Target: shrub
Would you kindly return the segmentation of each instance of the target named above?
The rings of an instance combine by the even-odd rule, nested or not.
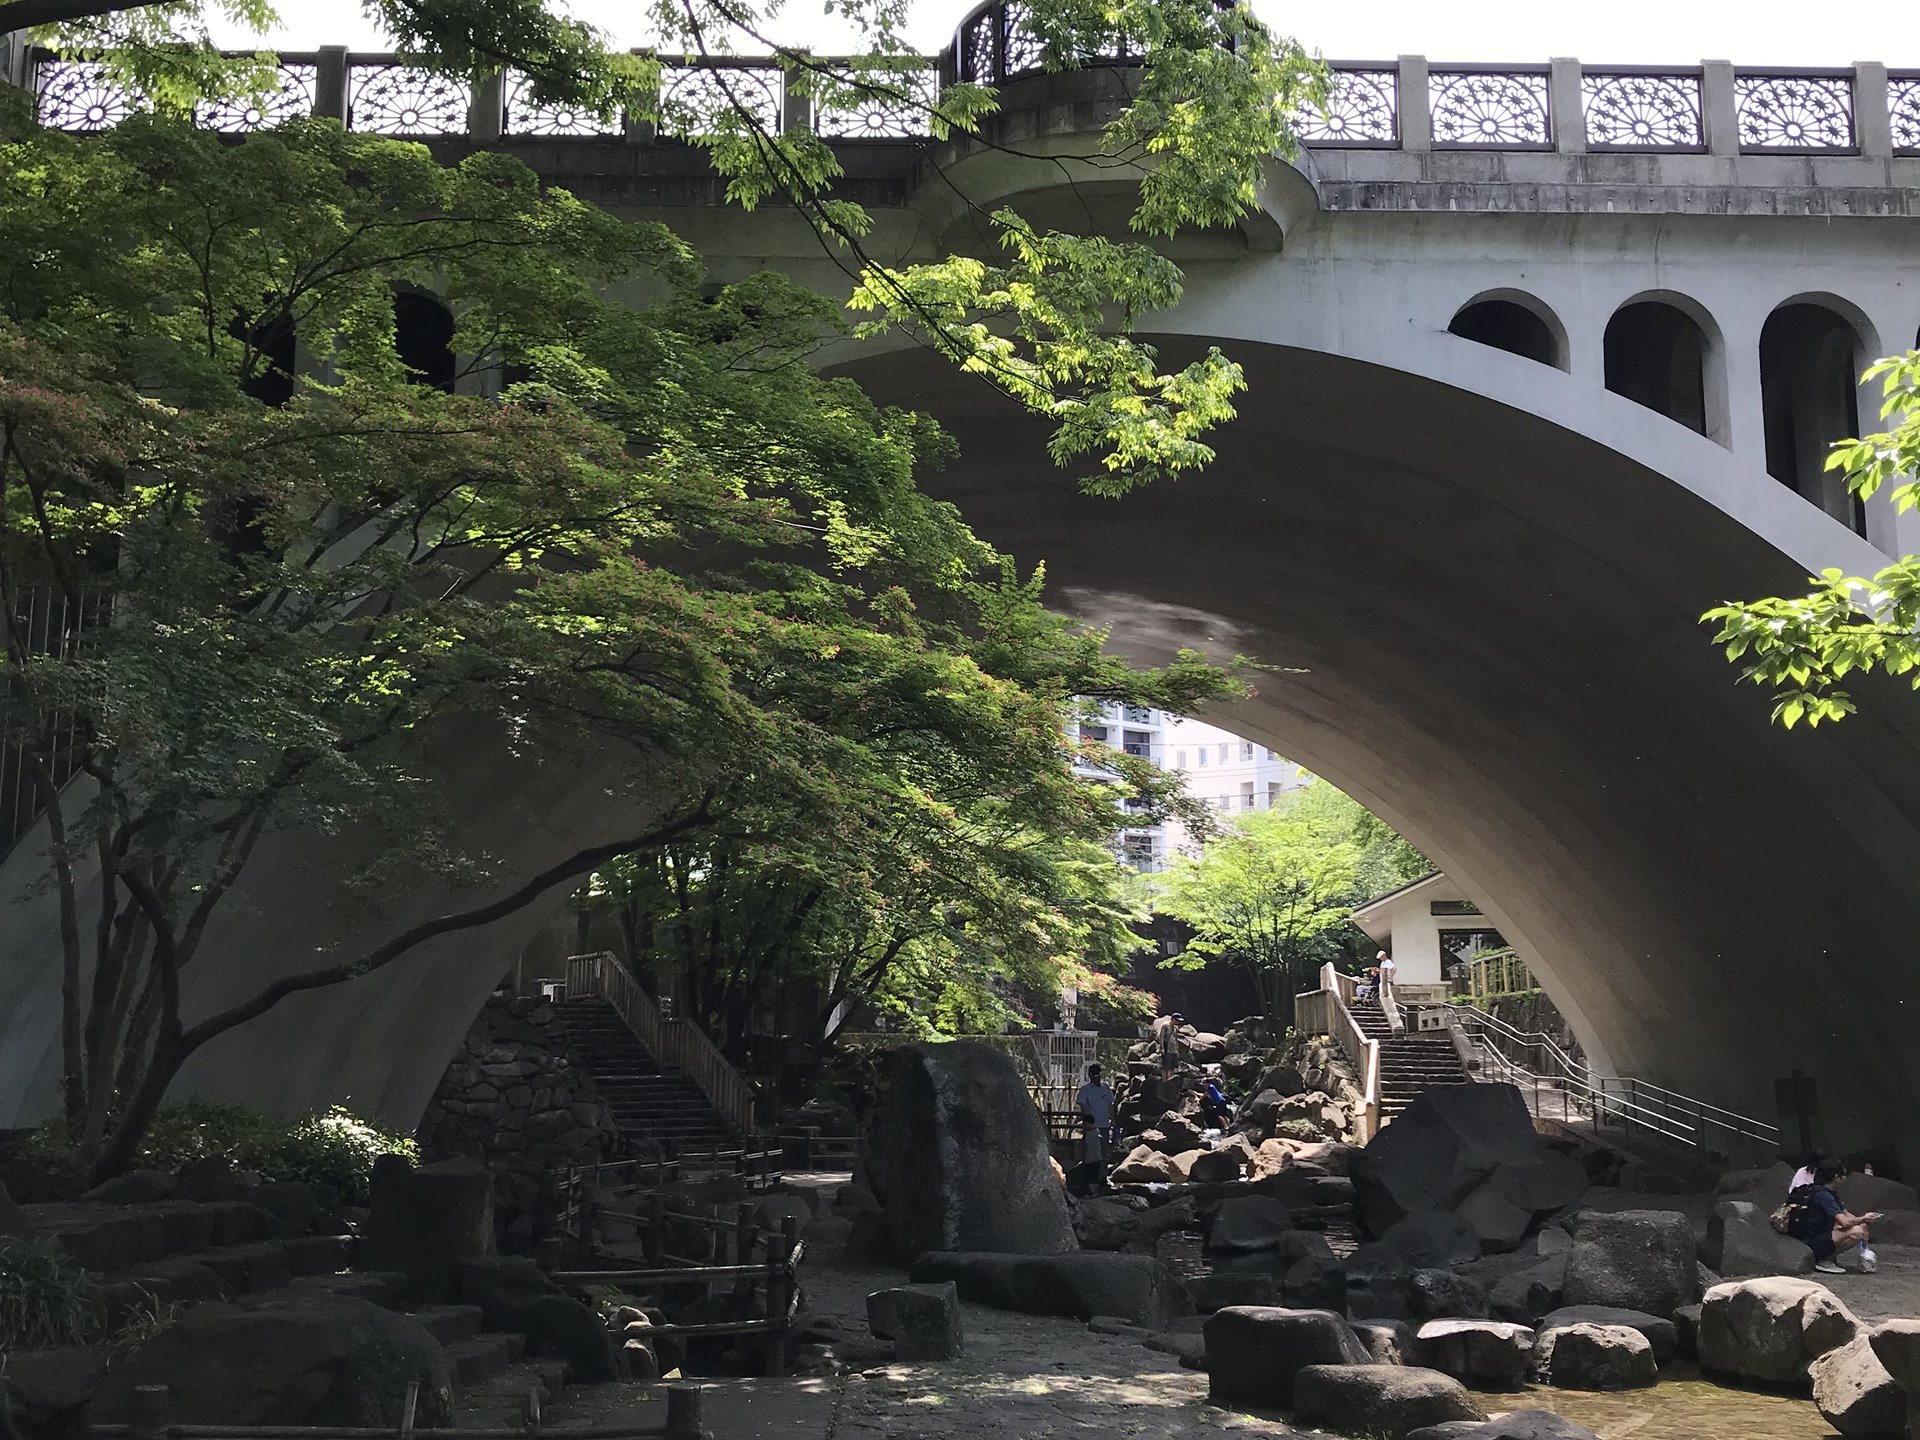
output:
[[[106,1307],[99,1285],[53,1241],[0,1239],[0,1355],[15,1349],[37,1349],[90,1343],[104,1330]]]
[[[417,1159],[417,1148],[410,1138],[386,1132],[339,1106],[286,1121],[234,1102],[191,1100],[161,1107],[155,1116],[134,1165],[173,1173],[209,1155],[223,1155],[235,1169],[256,1174],[264,1181],[302,1181],[329,1192],[341,1204],[365,1203],[372,1165],[381,1154],[394,1153]],[[63,1125],[54,1119],[37,1131],[32,1149],[42,1158],[54,1159],[66,1150]]]

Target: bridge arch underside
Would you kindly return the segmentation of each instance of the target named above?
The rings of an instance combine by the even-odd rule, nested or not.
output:
[[[1737,679],[1696,619],[1719,599],[1795,591],[1819,554],[1788,556],[1705,499],[1620,453],[1516,408],[1412,375],[1309,351],[1233,342],[1251,386],[1209,472],[1110,502],[1086,498],[1044,457],[1042,429],[927,358],[899,355],[847,367],[880,399],[930,409],[960,438],[962,459],[935,483],[987,537],[1027,563],[1045,560],[1054,602],[1113,627],[1116,645],[1151,659],[1181,644],[1290,667],[1214,718],[1309,765],[1388,819],[1467,886],[1507,936],[1527,948],[1598,1062],[1762,1118],[1774,1115],[1772,1080],[1800,1066],[1820,1082],[1823,1134],[1835,1144],[1908,1147],[1920,1068],[1908,1023],[1920,1010],[1920,970],[1902,963],[1919,928],[1920,709],[1902,687],[1860,687],[1863,715],[1813,734],[1770,726],[1767,696]],[[1807,504],[1808,551],[1835,545],[1835,563],[1858,564],[1852,536]]]

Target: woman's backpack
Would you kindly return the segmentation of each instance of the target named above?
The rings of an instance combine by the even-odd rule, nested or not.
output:
[[[1804,1185],[1792,1191],[1787,1200],[1770,1215],[1769,1224],[1779,1234],[1798,1238],[1797,1231],[1803,1228],[1811,1210],[1809,1202],[1814,1186]]]

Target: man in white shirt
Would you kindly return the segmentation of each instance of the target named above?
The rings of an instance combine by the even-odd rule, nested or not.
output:
[[[1106,1157],[1106,1145],[1115,1099],[1114,1091],[1102,1081],[1102,1066],[1095,1064],[1087,1068],[1087,1081],[1077,1092],[1076,1103],[1080,1112],[1083,1136],[1083,1158],[1086,1162],[1104,1164]]]
[[[1377,954],[1377,964],[1380,987],[1388,987],[1392,985],[1397,967],[1391,956],[1383,950]],[[1384,996],[1384,990],[1376,992]]]

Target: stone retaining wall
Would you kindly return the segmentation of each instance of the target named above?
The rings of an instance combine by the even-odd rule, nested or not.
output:
[[[547,1229],[556,1198],[549,1175],[560,1166],[589,1163],[613,1153],[618,1134],[590,1074],[573,1054],[564,1028],[550,1004],[536,998],[493,996],[487,1001],[436,1090],[416,1131],[423,1163],[465,1156],[485,1164],[495,1176],[495,1216],[503,1249],[523,1249]]]

